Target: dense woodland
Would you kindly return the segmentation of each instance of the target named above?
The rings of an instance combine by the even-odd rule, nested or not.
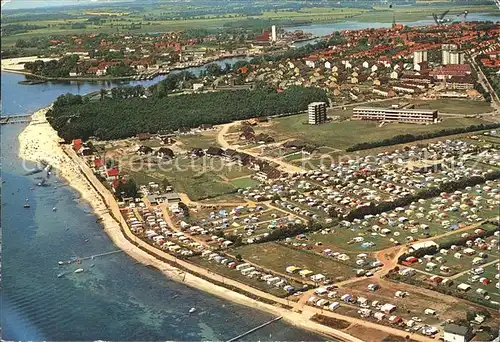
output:
[[[254,90],[222,91],[197,94],[170,96],[158,96],[154,89],[152,97],[148,98],[135,97],[110,99],[102,97],[100,101],[89,101],[81,96],[68,94],[60,96],[55,102],[53,108],[47,113],[47,117],[52,126],[58,131],[59,135],[67,141],[77,138],[87,139],[92,136],[105,140],[131,137],[139,133],[167,133],[183,128],[190,128],[197,127],[203,124],[220,124],[243,119],[301,111],[306,110],[309,103],[316,101],[327,101],[327,94],[319,88],[292,87],[280,93],[273,89],[265,88]],[[140,94],[138,90],[131,89],[130,93]]]

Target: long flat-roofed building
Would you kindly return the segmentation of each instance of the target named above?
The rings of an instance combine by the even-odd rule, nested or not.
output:
[[[413,109],[397,108],[360,107],[357,107],[353,109],[353,118],[363,120],[371,120],[380,121],[423,124],[436,122],[438,116],[438,111],[436,110]]]

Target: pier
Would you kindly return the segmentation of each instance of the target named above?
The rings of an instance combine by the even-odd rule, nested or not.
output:
[[[31,122],[31,115],[19,115],[15,116],[1,116],[0,119],[0,124],[4,125],[5,124],[16,124],[27,123]]]
[[[273,323],[281,319],[282,317],[283,316],[279,316],[254,328],[247,331],[227,341],[227,342],[231,342],[236,341],[258,330],[264,328],[264,327]]]
[[[76,262],[77,262],[77,260],[83,261],[84,260],[94,259],[95,258],[118,253],[122,253],[124,251],[122,250],[116,250],[114,251],[113,251],[97,254],[86,257],[79,258],[79,257],[67,261],[63,263],[66,264],[70,264]]]

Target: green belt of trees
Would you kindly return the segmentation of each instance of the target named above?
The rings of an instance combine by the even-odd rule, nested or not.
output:
[[[174,96],[153,96],[149,98],[134,97],[142,92],[130,92],[129,98],[106,99],[99,101],[90,101],[77,95],[62,95],[55,102],[53,107],[47,114],[48,121],[66,142],[78,138],[85,140],[92,136],[107,140],[127,138],[134,136],[139,133],[159,133],[170,132],[183,128],[193,128],[205,124],[220,124],[257,117],[268,116],[300,110],[306,110],[310,102],[327,100],[327,95],[325,91],[318,88],[308,87],[291,87],[280,94],[273,89],[268,89],[224,91]]]
[[[386,146],[389,146],[399,144],[408,143],[416,141],[430,139],[445,136],[458,134],[477,131],[500,128],[500,123],[493,123],[491,124],[487,124],[471,125],[467,127],[448,129],[416,135],[410,134],[398,135],[391,138],[377,141],[369,142],[365,142],[356,144],[346,149],[346,152],[351,152]]]

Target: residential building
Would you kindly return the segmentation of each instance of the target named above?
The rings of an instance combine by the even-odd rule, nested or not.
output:
[[[275,25],[272,25],[271,30],[271,38],[272,42],[276,42],[277,40],[277,30]]]
[[[324,102],[314,102],[309,104],[308,109],[308,123],[311,124],[315,125],[320,124],[326,122],[327,117],[326,112],[326,103]]]
[[[447,324],[444,328],[444,342],[466,342],[471,340],[473,336],[471,327],[462,326],[454,324]]]
[[[463,64],[465,61],[465,55],[463,52],[455,51],[450,51],[449,54],[449,63],[447,63],[453,65],[458,64]]]
[[[457,49],[457,45],[455,44],[442,44],[442,64],[445,65],[451,64],[450,61],[450,52],[455,51],[455,53]],[[457,64],[459,63],[454,63]]]
[[[353,109],[353,118],[363,120],[370,120],[407,123],[417,123],[421,124],[437,122],[438,114],[437,110],[407,109],[401,108],[388,108],[366,107],[357,107]]]
[[[413,60],[413,64],[416,65],[421,64],[419,63],[426,62],[427,60],[427,50],[416,50],[415,52],[414,50]]]

